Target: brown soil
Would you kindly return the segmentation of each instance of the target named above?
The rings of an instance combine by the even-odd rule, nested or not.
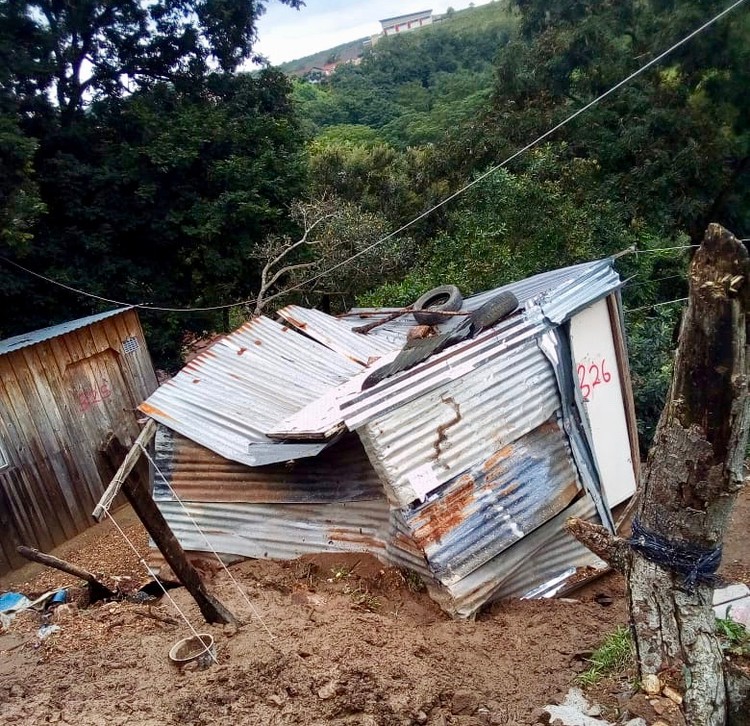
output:
[[[210,576],[210,589],[246,623],[240,627],[204,625],[196,607],[182,587],[169,593],[198,631],[212,634],[216,642],[218,664],[203,670],[179,670],[167,657],[172,644],[192,634],[168,599],[148,605],[125,602],[100,603],[86,609],[61,605],[48,619],[62,629],[41,642],[36,638],[41,616],[27,612],[16,617],[7,633],[0,635],[0,722],[30,724],[257,724],[321,724],[469,726],[483,724],[537,724],[541,706],[562,698],[585,665],[585,656],[619,625],[626,623],[623,578],[607,575],[568,596],[569,600],[497,603],[472,622],[449,620],[412,579],[365,556],[307,556],[295,562],[249,561],[230,568],[262,619],[262,624],[222,570]],[[142,565],[111,524],[106,522],[54,552],[91,570],[129,577],[133,587],[147,580]],[[750,491],[745,491],[737,508],[734,527],[726,542],[725,573],[750,583],[750,553],[744,523],[750,510]],[[59,586],[78,585],[73,577],[31,565],[0,581],[0,590],[17,589],[31,595]],[[613,716],[628,682],[614,679],[596,689],[607,715]],[[140,552],[147,552],[147,537],[130,511],[121,509],[116,518]]]

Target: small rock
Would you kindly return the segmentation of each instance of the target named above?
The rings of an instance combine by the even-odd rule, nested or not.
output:
[[[487,725],[491,724],[491,711],[485,706],[481,706],[476,710],[475,714],[478,720],[483,724]]]
[[[660,694],[661,689],[661,684],[657,675],[653,674],[645,674],[642,679],[641,685],[645,693],[652,695]]]
[[[320,688],[317,693],[320,699],[327,700],[332,698],[336,695],[337,689],[337,683],[334,681],[330,681]]]
[[[602,715],[602,710],[600,706],[596,704],[594,704],[584,711],[585,715],[592,717],[597,717]]]
[[[683,699],[681,695],[673,688],[669,686],[665,686],[662,691],[664,696],[668,698],[674,703],[678,706],[682,704]]]
[[[273,704],[280,707],[284,704],[284,699],[280,696],[276,694],[271,694],[273,695],[268,696],[268,701]]]
[[[623,726],[648,726],[646,722],[643,718],[638,717],[630,720],[626,722]]]
[[[463,689],[455,692],[452,699],[452,713],[455,715],[472,715],[481,702],[481,696],[477,693],[473,691]]]
[[[23,698],[25,695],[24,689],[19,684],[15,684],[10,687],[10,696],[13,698]]]
[[[414,718],[414,722],[421,725],[427,723],[428,717],[425,712],[420,710],[415,714]]]

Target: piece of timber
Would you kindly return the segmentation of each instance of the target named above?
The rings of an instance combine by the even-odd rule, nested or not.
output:
[[[220,601],[208,592],[199,574],[189,561],[182,547],[158,508],[152,497],[143,472],[143,467],[133,467],[121,486],[123,492],[153,541],[180,582],[186,588],[197,604],[203,616],[208,623],[237,623],[236,618]],[[126,448],[114,434],[110,434],[103,444],[101,451],[101,465],[103,471],[114,471],[126,455]]]
[[[127,477],[138,461],[144,448],[149,445],[157,430],[157,424],[153,419],[149,419],[115,474],[91,515],[99,522],[104,517]]]

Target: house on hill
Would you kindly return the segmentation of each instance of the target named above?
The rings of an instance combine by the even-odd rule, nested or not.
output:
[[[395,34],[417,30],[432,24],[433,20],[432,9],[422,11],[380,20],[383,36],[390,36]]]
[[[19,543],[47,551],[96,523],[90,515],[105,488],[98,469],[98,452],[104,438],[111,432],[132,443],[139,433],[137,406],[157,388],[156,377],[136,310],[129,307],[105,312],[0,341],[0,574],[26,562],[15,552]]]

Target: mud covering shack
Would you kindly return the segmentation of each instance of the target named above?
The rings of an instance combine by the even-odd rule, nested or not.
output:
[[[134,440],[139,431],[136,406],[155,390],[157,383],[136,310],[117,309],[0,341],[0,574],[26,562],[15,552],[16,545],[23,544],[47,551],[95,523],[90,514],[108,482],[102,482],[97,467],[96,455],[104,437],[113,431],[125,442]]]
[[[462,311],[474,311],[502,290],[513,291],[520,303],[517,311],[499,323],[363,390],[364,379],[396,358],[415,322],[409,314],[362,334],[353,328],[388,316],[389,310],[357,310],[339,318],[291,305],[279,312],[279,322],[257,317],[203,353],[140,407],[159,422],[155,490],[159,505],[185,548],[199,553],[210,549],[190,517],[207,533],[216,550],[228,556],[291,558],[310,552],[367,551],[386,562],[417,571],[443,609],[457,616],[471,616],[484,604],[500,597],[553,595],[580,568],[602,564],[561,529],[567,516],[580,516],[613,528],[612,508],[635,492],[637,443],[619,295],[620,281],[611,260],[601,260],[536,276],[465,300]],[[460,325],[460,315],[440,327],[446,333]]]

